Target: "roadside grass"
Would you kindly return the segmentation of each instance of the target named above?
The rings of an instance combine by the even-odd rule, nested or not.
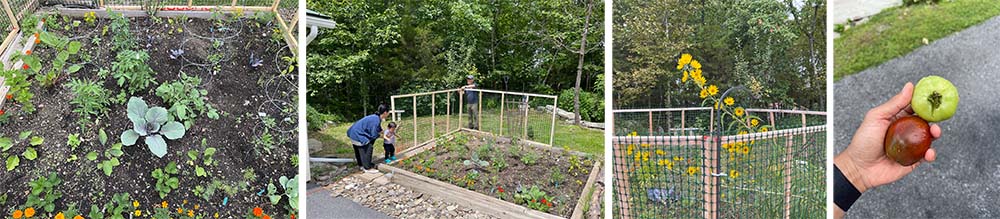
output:
[[[868,21],[844,31],[839,38],[834,40],[834,81],[839,80],[844,77],[904,55],[924,45],[923,38],[931,42],[980,23],[995,16],[1000,15],[1000,5],[994,0],[956,0],[954,1],[943,1],[939,4],[933,5],[924,4],[907,7],[901,6],[886,9],[871,17]]]

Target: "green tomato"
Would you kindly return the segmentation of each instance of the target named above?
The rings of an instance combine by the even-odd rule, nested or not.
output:
[[[938,122],[946,120],[952,117],[957,109],[959,99],[959,95],[956,87],[948,80],[939,76],[934,75],[923,78],[916,84],[911,102],[911,106],[916,114],[923,119],[929,122]]]

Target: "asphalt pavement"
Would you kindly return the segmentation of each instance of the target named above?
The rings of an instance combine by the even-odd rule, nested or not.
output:
[[[330,191],[322,187],[310,186],[306,187],[313,187],[307,191],[308,207],[308,218],[327,219],[390,219],[391,217],[367,207],[361,205],[351,200],[341,197],[331,197]]]
[[[957,113],[950,119],[939,124],[943,132],[942,137],[931,145],[937,152],[937,162],[920,165],[913,173],[894,183],[868,191],[856,202],[847,214],[849,218],[1000,218],[1000,139],[1000,90],[997,85],[1000,80],[1000,17],[995,17],[982,23],[922,47],[906,55],[847,77],[835,83],[834,98],[835,154],[841,153],[848,144],[865,113],[871,108],[881,104],[897,93],[906,82],[916,82],[924,76],[939,75],[951,81],[958,88],[961,98]]]

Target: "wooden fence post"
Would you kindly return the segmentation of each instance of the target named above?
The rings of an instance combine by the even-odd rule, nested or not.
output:
[[[446,108],[447,108],[446,112],[447,116],[446,123],[446,130],[445,134],[453,130],[450,129],[451,111],[451,107],[450,109],[451,104],[450,103],[451,97],[452,95],[450,91],[448,93],[447,91],[446,102]]]
[[[499,126],[500,128],[499,132],[499,136],[503,136],[504,126],[504,120],[505,100],[505,93],[501,93],[500,113],[500,122]]]
[[[414,141],[413,146],[416,146],[419,142],[418,143],[417,120],[417,101],[416,96],[415,94],[412,98],[413,104],[412,102],[413,127],[413,139]]]
[[[431,96],[432,100],[431,113],[432,113],[431,118],[431,138],[433,138],[437,137],[436,134],[436,121],[435,117],[436,105],[436,93],[432,93]]]
[[[553,106],[551,121],[550,126],[550,134],[549,147],[553,146],[554,140],[554,135],[556,112],[558,109],[557,105],[558,101],[558,96],[554,97]]]
[[[17,18],[14,14],[9,4],[9,0],[2,0],[3,7],[11,23],[12,29],[14,31],[16,31],[20,29],[19,23]]]
[[[525,95],[525,104],[523,122],[523,126],[522,131],[523,133],[522,138],[530,140],[527,135],[528,125],[528,116],[529,116],[528,112],[530,109],[530,96]]]

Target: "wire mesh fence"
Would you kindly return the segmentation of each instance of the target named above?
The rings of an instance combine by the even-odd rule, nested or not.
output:
[[[460,90],[459,89],[446,90],[391,96],[392,121],[398,125],[396,149],[401,150],[433,141],[437,137],[462,129],[485,132],[500,136],[548,145],[552,144],[555,124],[554,115],[547,107],[555,105],[556,97],[547,95],[475,89]]]
[[[615,136],[612,140],[614,178],[613,182],[614,214],[617,218],[814,218],[825,216],[825,112],[760,109],[746,109],[747,114],[752,113],[764,121],[746,121],[750,127],[760,127],[753,132],[737,132],[728,127],[716,124],[727,124],[709,108],[675,108],[665,109],[615,110]]]

